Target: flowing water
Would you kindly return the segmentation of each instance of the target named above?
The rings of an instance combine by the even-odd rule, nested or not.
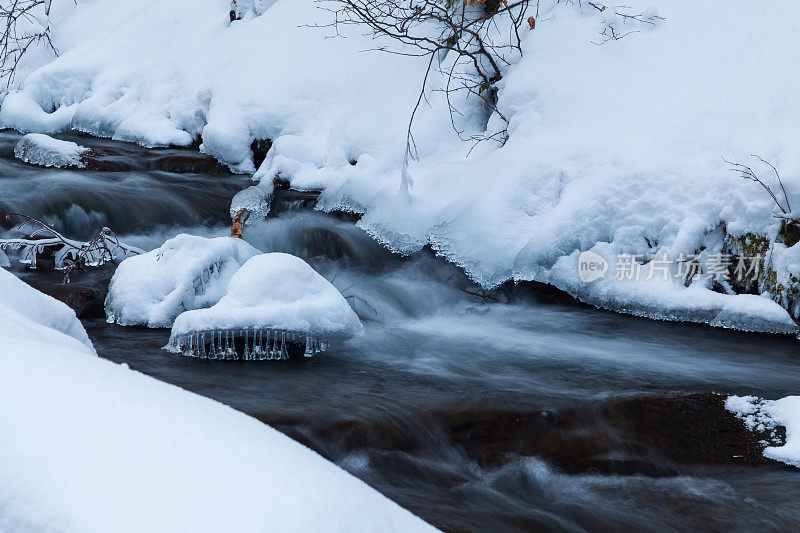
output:
[[[83,321],[101,356],[211,398],[259,418],[307,445],[438,527],[453,531],[710,530],[794,530],[800,521],[800,472],[778,464],[746,461],[719,442],[736,433],[713,397],[685,393],[730,393],[780,397],[800,391],[800,356],[796,339],[786,337],[755,335],[691,325],[653,322],[609,313],[573,303],[540,287],[513,287],[483,295],[456,268],[426,251],[406,259],[390,254],[349,221],[303,209],[309,203],[288,198],[277,216],[245,228],[245,238],[262,251],[285,251],[304,258],[341,290],[365,323],[366,335],[304,361],[229,362],[188,359],[163,351],[170,331],[108,325],[101,318]],[[227,210],[232,193],[246,184],[244,178],[200,173],[174,173],[141,165],[142,155],[131,147],[129,171],[85,172],[43,170],[0,158],[0,205],[43,218],[75,237],[85,237],[106,224],[133,244],[151,249],[180,231],[214,236],[227,234]],[[18,272],[30,282],[47,285],[60,277],[43,273]],[[92,284],[109,277],[112,270],[102,269],[75,281]]]

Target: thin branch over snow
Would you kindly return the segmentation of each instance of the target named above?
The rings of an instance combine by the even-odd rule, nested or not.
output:
[[[508,137],[507,128],[503,126],[500,131],[468,135],[458,127],[456,117],[463,115],[454,103],[454,96],[461,93],[464,99],[475,96],[488,116],[495,113],[506,126],[509,120],[496,108],[497,96],[496,84],[502,78],[504,69],[517,57],[522,55],[520,29],[528,24],[533,25],[526,17],[529,5],[529,0],[354,0],[316,0],[321,4],[332,7],[321,7],[333,14],[333,23],[314,26],[333,28],[337,36],[341,35],[339,29],[343,25],[363,25],[379,43],[373,50],[394,54],[429,58],[417,100],[413,108],[408,124],[400,190],[400,195],[407,198],[412,181],[408,171],[408,161],[417,158],[417,149],[412,131],[414,118],[425,94],[431,70],[436,68],[446,79],[445,93],[452,126],[462,140],[472,141],[495,140],[504,145]]]
[[[51,27],[49,18],[52,0],[0,0],[0,21],[2,21],[2,35],[0,35],[0,79],[6,78],[6,88],[13,82],[17,68],[23,56],[34,45],[42,44],[54,54],[58,56],[58,52],[53,43],[50,34]]]
[[[792,225],[800,226],[800,219],[793,215],[789,199],[780,175],[775,166],[758,155],[753,154],[750,156],[757,159],[763,164],[769,167],[774,174],[780,187],[785,207],[782,204],[773,188],[760,177],[756,173],[751,167],[743,164],[729,161],[723,157],[723,161],[731,166],[730,171],[739,174],[741,178],[758,183],[770,196],[780,211],[780,214],[775,214],[772,216],[783,220]]]

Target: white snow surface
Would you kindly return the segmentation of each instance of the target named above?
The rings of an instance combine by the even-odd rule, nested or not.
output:
[[[603,308],[658,320],[695,322],[747,331],[792,334],[797,333],[800,329],[784,308],[764,295],[742,294],[724,294],[710,290],[713,280],[710,276],[697,275],[685,287],[683,279],[677,276],[678,263],[675,259],[658,257],[653,261],[643,264],[633,263],[632,272],[628,274],[625,259],[614,253],[614,246],[608,243],[601,243],[589,250],[606,260],[609,269],[603,278],[588,282],[581,281],[579,274],[579,251],[560,258],[551,269],[540,272],[536,279],[554,285],[582,301]],[[617,272],[624,265],[625,273]]]
[[[187,234],[180,234],[164,243],[160,248],[137,256],[130,257],[121,262],[109,284],[109,291],[105,304],[108,320],[123,325],[146,325],[150,327],[171,327],[176,317],[185,311],[214,305],[224,296],[229,282],[234,274],[246,261],[260,252],[243,240],[229,237],[206,238]]]
[[[65,0],[56,3],[52,17],[59,57],[49,62],[32,54],[0,109],[0,124],[26,131],[50,132],[74,129],[151,146],[189,143],[202,136],[202,151],[261,181],[260,193],[269,192],[277,175],[299,189],[322,189],[319,208],[363,213],[359,226],[397,252],[411,253],[428,244],[487,288],[513,278],[569,285],[554,268],[573,253],[609,243],[616,253],[695,253],[716,242],[721,229],[736,238],[752,231],[773,238],[779,229],[770,197],[756,184],[733,175],[722,158],[752,164],[769,181],[771,170],[749,156],[757,153],[780,168],[789,197],[800,203],[800,99],[800,73],[791,68],[800,40],[793,21],[800,15],[800,3],[782,0],[764,6],[744,0],[716,1],[630,0],[628,13],[657,14],[664,19],[653,25],[615,19],[616,6],[601,12],[586,3],[542,1],[536,29],[522,31],[524,57],[511,60],[498,87],[498,109],[509,119],[507,144],[481,143],[467,156],[472,145],[458,140],[450,125],[441,74],[433,73],[413,128],[421,160],[411,162],[409,173],[415,183],[408,197],[398,195],[409,115],[417,99],[428,59],[365,51],[387,44],[350,25],[338,28],[345,37],[330,39],[331,29],[309,27],[330,22],[332,15],[312,0],[243,1],[236,9],[243,20],[229,22],[230,0],[180,0],[142,4],[135,0],[82,0],[77,7]],[[678,284],[644,301],[649,292],[620,285],[586,289],[586,301],[650,316],[653,303],[667,307],[661,314],[692,319],[684,303],[696,294]],[[759,300],[725,295],[701,299],[702,321],[735,327],[744,322],[789,320]],[[460,103],[459,126],[469,135],[498,129],[498,116],[482,122],[480,105],[474,99]],[[249,147],[253,139],[273,140],[267,160],[256,170]],[[628,37],[598,45],[608,23]]]
[[[0,321],[0,329],[7,336],[13,335],[17,326],[32,331],[42,331],[44,341],[53,336],[49,331],[58,332],[58,337],[67,341],[66,346],[80,346],[94,354],[94,349],[90,340],[83,327],[75,315],[74,311],[62,302],[42,293],[31,287],[6,270],[0,269],[0,307],[9,319]],[[5,354],[7,352],[6,346],[0,343]]]
[[[726,408],[741,418],[749,429],[761,432],[769,432],[777,426],[784,426],[786,430],[786,443],[782,446],[768,446],[762,451],[765,457],[800,467],[800,396],[790,396],[775,400],[767,400],[752,396],[731,396],[726,399]]]
[[[0,458],[0,531],[104,532],[109,531],[254,531],[430,531],[431,527],[351,475],[285,435],[233,409],[97,357],[76,317],[65,305],[41,294],[0,268],[0,392],[2,440]]]
[[[342,341],[363,334],[363,328],[358,318],[338,289],[315,271],[302,259],[288,254],[275,252],[258,255],[250,259],[234,274],[229,283],[227,294],[212,308],[187,311],[176,318],[172,331],[172,337],[193,332],[212,330],[232,330],[248,328],[271,329],[304,334],[324,343]]]
[[[15,147],[14,152],[15,157],[25,162],[46,167],[71,168],[85,168],[85,164],[80,157],[90,150],[73,142],[59,140],[44,134],[31,133],[22,137]]]

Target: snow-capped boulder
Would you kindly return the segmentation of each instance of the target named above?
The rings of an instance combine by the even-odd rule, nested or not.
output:
[[[286,358],[289,344],[304,346],[306,357],[325,349],[328,343],[341,341],[363,334],[363,328],[358,318],[339,291],[300,258],[284,253],[267,253],[251,258],[233,275],[226,294],[214,307],[184,312],[175,320],[168,349],[188,355],[225,359],[265,359]]]
[[[138,256],[128,258],[120,264],[111,281],[106,302],[106,312],[108,320],[123,325],[145,324],[149,327],[170,327],[176,317],[184,311],[207,307],[215,304],[224,296],[232,276],[246,261],[260,252],[245,241],[229,237],[207,238],[185,234],[181,234],[165,242],[160,248]]]
[[[86,169],[86,163],[82,157],[89,153],[90,149],[73,142],[56,139],[44,134],[31,133],[23,136],[17,144],[14,150],[15,157],[27,163],[47,167],[70,168]]]

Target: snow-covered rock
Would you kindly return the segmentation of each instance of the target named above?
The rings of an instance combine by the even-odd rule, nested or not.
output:
[[[126,259],[119,265],[111,281],[106,302],[106,312],[109,321],[124,325],[144,324],[150,327],[170,327],[177,316],[185,311],[214,305],[224,296],[230,280],[236,271],[249,259],[260,252],[243,240],[229,237],[207,238],[185,234],[181,234],[167,241],[158,249]]]
[[[783,446],[766,446],[762,452],[765,457],[800,467],[800,396],[790,396],[775,400],[766,400],[753,396],[731,396],[726,399],[725,407],[738,416],[750,430],[763,434],[772,434],[777,426],[783,426],[786,430],[786,440]]]
[[[232,343],[236,340],[245,342],[244,358],[286,358],[286,342],[304,343],[307,356],[324,349],[326,344],[345,340],[363,334],[363,328],[358,318],[338,289],[316,272],[303,259],[284,253],[267,253],[250,258],[231,278],[226,295],[211,308],[188,311],[178,316],[174,323],[168,349],[196,356],[206,356],[205,344],[212,344],[212,358],[234,358]],[[222,354],[217,354],[220,331],[223,336]]]
[[[260,184],[248,187],[238,192],[232,199],[229,212],[232,219],[241,211],[243,210],[256,218],[266,218],[269,212],[274,188],[271,181],[268,180]]]
[[[0,427],[3,431],[0,455],[0,530],[11,531],[105,532],[110,531],[397,531],[433,531],[429,525],[317,454],[266,425],[228,407],[97,357],[76,317],[64,305],[32,289],[6,271],[0,270]]]
[[[81,158],[91,150],[73,142],[56,139],[44,134],[29,133],[21,138],[15,147],[14,152],[15,157],[28,163],[46,167],[71,168],[86,168],[86,163]]]

